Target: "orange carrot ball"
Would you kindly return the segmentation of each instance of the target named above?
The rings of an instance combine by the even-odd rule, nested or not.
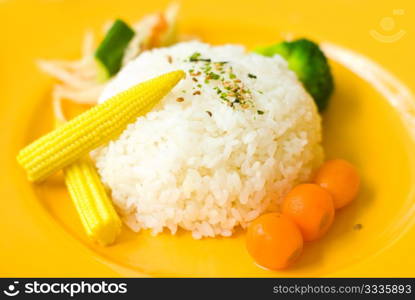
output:
[[[331,160],[324,163],[317,172],[315,178],[314,182],[330,192],[333,197],[335,209],[342,208],[351,202],[355,198],[358,193],[360,184],[360,179],[357,171],[355,167],[347,161],[339,159]]]
[[[276,270],[285,268],[292,264],[299,257],[302,252],[303,244],[303,239],[300,231],[293,221],[289,218],[279,213],[268,213],[259,217],[250,224],[247,231],[247,250],[256,262],[260,265],[269,269]]]
[[[334,219],[335,211],[332,196],[326,190],[315,184],[301,184],[292,189],[286,196],[282,205],[282,213],[292,218],[292,219],[298,226],[302,234],[305,241],[311,241],[319,238],[327,232],[331,225]]]

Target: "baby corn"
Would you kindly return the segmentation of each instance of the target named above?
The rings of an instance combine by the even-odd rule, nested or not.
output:
[[[41,181],[56,171],[65,167],[74,162],[90,151],[108,142],[112,139],[117,137],[125,128],[130,123],[134,122],[137,117],[146,113],[168,93],[185,75],[183,71],[173,71],[137,85],[109,99],[103,103],[94,107],[46,135],[37,140],[20,151],[17,157],[18,161],[26,171],[30,181]]]
[[[121,221],[116,212],[110,200],[95,168],[89,158],[84,158],[64,168],[65,183],[67,187],[72,200],[75,206],[87,235],[93,240],[102,245],[108,245],[114,242],[116,238],[121,231]]]

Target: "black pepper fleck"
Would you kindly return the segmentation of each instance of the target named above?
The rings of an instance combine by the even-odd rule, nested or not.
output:
[[[354,230],[361,230],[363,227],[363,225],[359,223],[357,225],[356,223],[353,227]]]

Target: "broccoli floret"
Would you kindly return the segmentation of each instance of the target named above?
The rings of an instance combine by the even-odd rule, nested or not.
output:
[[[334,88],[333,79],[327,59],[316,43],[306,39],[299,39],[291,42],[283,42],[267,47],[257,49],[254,51],[265,56],[271,56],[278,54],[285,58],[287,60],[289,68],[296,73],[299,79],[303,84],[305,88],[314,99],[319,111],[323,111],[328,106],[329,98]]]

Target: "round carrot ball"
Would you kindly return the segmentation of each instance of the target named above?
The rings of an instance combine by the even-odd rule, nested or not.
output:
[[[286,268],[296,261],[302,252],[303,244],[303,239],[300,231],[293,221],[289,218],[279,213],[268,213],[259,217],[248,226],[246,243],[248,251],[257,264],[272,270],[276,270]]]
[[[286,196],[282,205],[282,213],[290,217],[296,223],[300,230],[305,241],[310,241],[318,239],[326,233],[330,227],[334,219],[335,211],[332,197],[328,191],[315,184],[300,184],[291,190]]]
[[[333,197],[334,205],[336,209],[342,208],[350,203],[358,194],[360,183],[360,177],[355,167],[347,161],[340,159],[334,159],[326,162],[320,167],[315,176],[314,182],[330,192]]]

